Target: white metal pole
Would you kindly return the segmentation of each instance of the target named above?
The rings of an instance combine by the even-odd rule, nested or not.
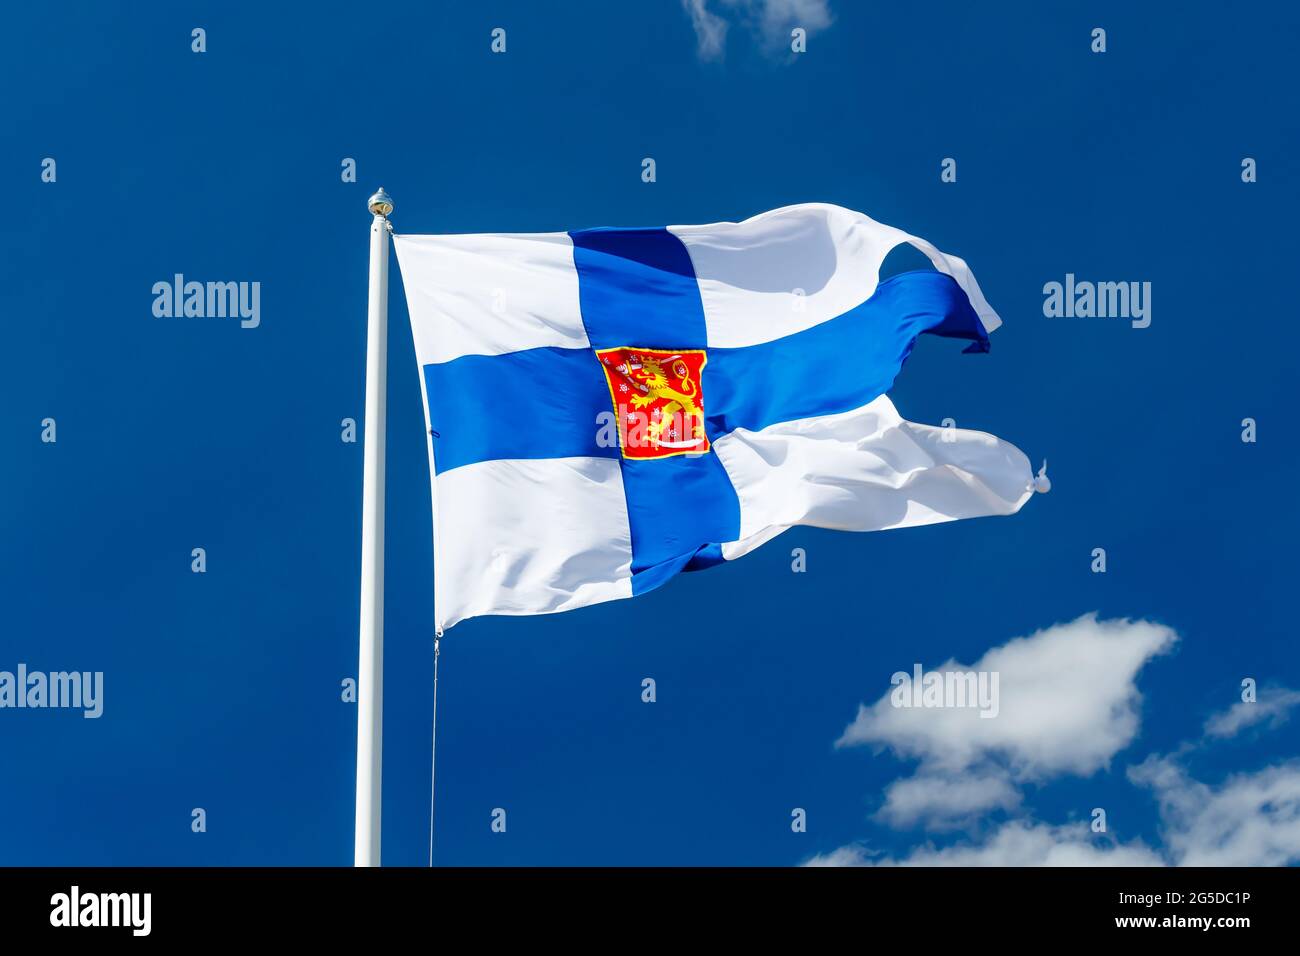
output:
[[[354,866],[380,866],[381,851],[384,558],[387,302],[389,253],[389,225],[386,216],[393,210],[392,200],[382,188],[367,201],[374,218],[371,225],[365,394],[363,496],[358,685],[357,693],[358,715]]]

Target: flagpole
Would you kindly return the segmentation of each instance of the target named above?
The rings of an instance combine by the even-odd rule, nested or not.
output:
[[[390,225],[386,217],[393,209],[391,197],[381,188],[367,201],[371,214],[365,404],[359,646],[357,763],[356,780],[354,866],[380,866],[381,842],[384,548],[387,310]]]

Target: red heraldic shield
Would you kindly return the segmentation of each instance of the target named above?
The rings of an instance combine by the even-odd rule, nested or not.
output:
[[[704,410],[702,390],[702,372],[707,360],[705,350],[662,350],[626,346],[596,351],[608,383],[618,425],[619,439],[623,457],[630,459],[656,459],[680,455],[701,454],[709,451],[710,445],[704,429]]]

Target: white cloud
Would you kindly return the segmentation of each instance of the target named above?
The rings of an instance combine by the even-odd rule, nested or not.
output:
[[[697,38],[699,56],[703,59],[720,59],[723,55],[729,23],[722,13],[727,13],[758,36],[770,50],[789,46],[792,28],[802,27],[809,37],[830,25],[832,17],[827,0],[682,0],[683,7],[690,16]]]
[[[858,845],[840,847],[827,854],[819,854],[801,864],[806,867],[840,867],[867,866],[871,865],[872,861],[866,850]]]
[[[979,843],[964,843],[940,849],[930,844],[915,848],[901,858],[875,857],[866,849],[856,846],[844,847],[806,862],[808,866],[1161,866],[1164,860],[1140,841],[1122,845],[1094,835],[1086,823],[1056,826],[1026,821],[1011,821],[1002,825],[987,839]]]
[[[1159,802],[1163,828],[1162,833],[1170,857],[1176,864],[1190,866],[1281,866],[1300,862],[1300,762],[1289,762],[1230,777],[1216,788],[1192,779],[1181,765],[1169,757],[1154,756],[1128,771],[1134,783],[1152,788]]]
[[[974,773],[957,776],[924,773],[896,780],[886,788],[884,804],[874,816],[877,820],[895,828],[907,828],[923,823],[932,829],[948,829],[969,823],[976,815],[996,809],[1009,810],[1016,808],[1021,802],[1021,793],[1004,774],[999,772]]]
[[[1285,866],[1300,863],[1300,760],[1230,777],[1217,787],[1193,779],[1174,756],[1153,756],[1128,771],[1131,781],[1154,791],[1160,808],[1162,847],[1152,849],[1139,840],[1124,844],[1093,833],[1086,823],[1058,826],[1026,820],[1012,820],[999,825],[986,839],[937,848],[930,842],[896,858],[874,853],[860,845],[845,846],[807,861],[805,866],[1109,866]]]
[[[1274,727],[1286,721],[1291,710],[1300,704],[1300,692],[1283,688],[1260,690],[1257,701],[1250,703],[1240,701],[1227,710],[1215,714],[1206,722],[1205,732],[1208,737],[1225,738],[1234,736],[1243,730],[1256,724],[1265,723],[1270,727]]]
[[[1066,624],[1058,624],[990,650],[970,667],[950,660],[936,670],[990,672],[998,674],[999,702],[995,718],[982,717],[978,708],[895,707],[888,691],[870,706],[863,704],[836,744],[842,747],[865,745],[890,749],[900,757],[920,761],[917,775],[891,784],[877,818],[893,826],[951,827],[980,812],[1014,808],[1019,802],[1018,784],[1068,774],[1087,776],[1107,766],[1115,754],[1131,743],[1138,730],[1141,697],[1134,679],[1150,659],[1171,649],[1178,637],[1170,627],[1144,621],[1100,620],[1091,613]]]

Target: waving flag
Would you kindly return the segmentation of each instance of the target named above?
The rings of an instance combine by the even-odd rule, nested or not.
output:
[[[1000,324],[964,261],[898,229],[835,205],[805,204],[775,210],[738,223],[635,229],[600,228],[567,233],[394,236],[424,389],[433,495],[436,618],[440,630],[475,615],[549,613],[643,593],[677,574],[739,557],[793,525],[869,531],[1017,512],[1035,489],[1030,463],[1017,448],[985,433],[915,424],[902,419],[886,394],[920,333],[969,340],[966,351],[988,351],[988,333]],[[926,253],[936,269],[878,279],[884,256],[902,242]]]

